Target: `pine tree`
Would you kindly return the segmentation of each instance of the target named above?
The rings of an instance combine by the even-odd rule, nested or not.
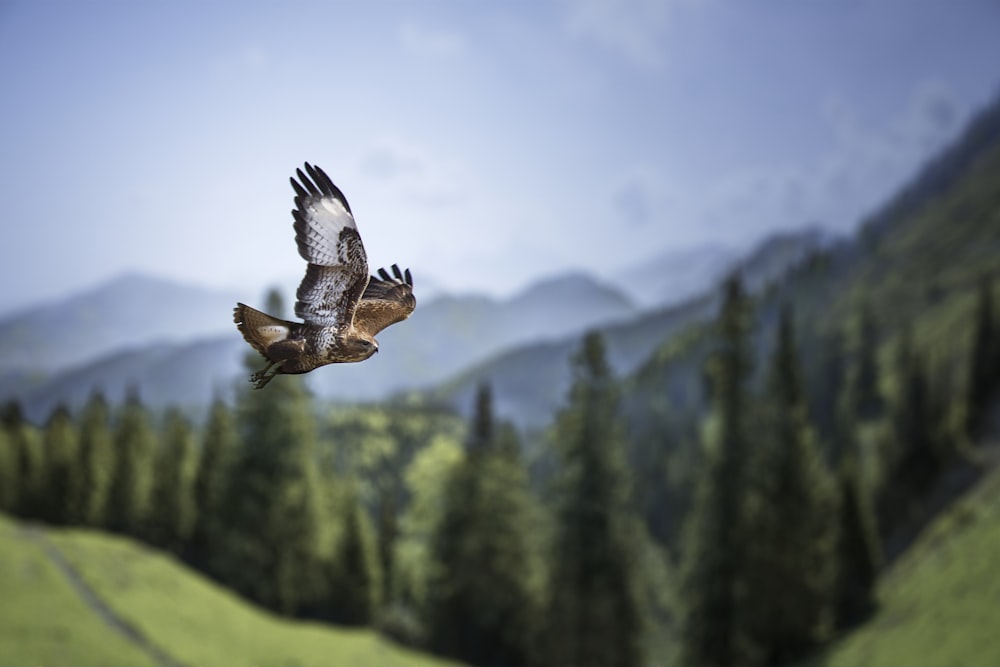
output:
[[[48,464],[45,477],[46,519],[52,523],[65,524],[73,522],[76,502],[80,494],[79,486],[82,481],[80,472],[78,434],[69,412],[65,406],[60,405],[53,412],[46,425],[44,433],[44,447]]]
[[[154,464],[153,456],[157,448],[156,437],[150,422],[150,417],[135,388],[131,388],[128,393],[114,432],[115,465],[109,482],[105,520],[107,529],[137,537],[143,537],[148,516]]]
[[[484,385],[478,389],[475,410],[468,438],[466,457],[452,469],[445,487],[443,514],[431,539],[430,556],[432,565],[427,592],[427,609],[429,645],[432,650],[478,665],[525,664],[531,660],[536,601],[530,586],[535,571],[535,555],[526,538],[526,529],[531,523],[526,475],[519,461],[508,456],[499,448],[489,387]]]
[[[316,462],[316,426],[309,397],[296,376],[278,376],[263,390],[244,389],[238,396],[237,412],[240,447],[235,456],[224,498],[219,544],[210,566],[213,574],[245,596],[282,614],[293,615],[316,595],[315,586],[321,564],[318,536],[321,513]],[[268,311],[280,317],[280,297],[273,291],[268,298]],[[248,366],[257,367],[258,359],[248,359]]]
[[[747,485],[743,472],[748,450],[749,400],[747,384],[751,368],[751,359],[748,344],[749,308],[739,277],[734,275],[727,280],[718,325],[720,348],[715,358],[712,381],[712,413],[706,429],[705,459],[698,483],[693,507],[685,528],[685,541],[681,577],[681,593],[684,612],[681,633],[681,664],[717,667],[747,662],[739,621],[740,590],[744,583],[743,547],[749,542],[742,511]]]
[[[562,463],[560,475],[555,484],[556,530],[551,557],[550,596],[548,605],[546,637],[550,640],[547,661],[554,664],[593,665],[632,665],[642,663],[640,638],[642,627],[636,581],[636,558],[632,536],[634,518],[629,507],[629,480],[625,465],[615,383],[605,356],[603,340],[597,332],[589,332],[572,362],[573,378],[567,407],[557,415],[554,437]]]
[[[1000,384],[1000,333],[994,320],[992,282],[985,277],[981,280],[978,292],[972,342],[971,346],[966,394],[966,434],[974,439],[978,434],[991,397]]]
[[[844,458],[838,476],[839,495],[838,538],[836,553],[835,597],[834,604],[835,627],[840,630],[850,628],[864,620],[875,608],[875,588],[881,563],[881,553],[874,512],[868,492],[859,473],[857,459],[852,447]]]
[[[0,411],[0,423],[6,431],[13,454],[11,458],[17,464],[17,496],[14,508],[16,513],[23,518],[40,519],[46,517],[44,481],[45,465],[44,452],[39,434],[35,428],[25,420],[20,404],[15,401],[7,403]]]
[[[109,424],[108,406],[102,394],[94,391],[88,400],[80,417],[79,456],[80,484],[76,491],[76,500],[71,504],[74,509],[73,523],[90,526],[106,526],[107,500],[111,477],[116,465],[116,459]]]
[[[212,405],[202,439],[202,445],[193,487],[194,512],[195,516],[191,539],[191,557],[198,566],[207,569],[211,551],[217,542],[217,536],[221,528],[220,522],[223,511],[224,495],[234,457],[239,445],[235,422],[231,411],[221,399],[215,399]]]
[[[854,350],[854,362],[853,371],[849,377],[848,399],[854,414],[860,420],[867,421],[877,418],[883,413],[884,401],[880,392],[880,380],[877,357],[878,351],[878,339],[874,319],[869,306],[866,300],[860,308],[858,316],[858,327]]]
[[[358,500],[357,491],[350,487],[341,502],[340,513],[335,518],[341,522],[341,535],[330,563],[332,574],[326,604],[327,610],[325,616],[336,623],[347,625],[367,625],[371,623],[376,605],[377,588],[376,563],[374,540],[363,509]]]
[[[151,509],[148,521],[148,534],[152,542],[177,554],[182,554],[187,546],[195,516],[195,510],[192,485],[196,466],[194,436],[190,422],[174,407],[166,412],[163,434],[154,460],[156,473],[151,491]]]
[[[771,364],[762,424],[750,455],[746,528],[749,540],[745,545],[746,590],[739,621],[746,635],[747,664],[788,664],[801,659],[826,639],[832,624],[836,499],[833,482],[818,451],[813,430],[809,424],[790,310],[781,313],[777,343]]]
[[[17,457],[19,453],[15,449],[4,425],[0,423],[0,512],[11,512],[15,510],[19,494],[18,483],[18,472],[19,462]]]

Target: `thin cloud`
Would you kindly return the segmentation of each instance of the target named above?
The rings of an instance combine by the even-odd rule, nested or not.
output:
[[[466,42],[459,34],[439,28],[433,28],[410,21],[401,23],[398,29],[398,36],[399,42],[403,49],[415,55],[429,57],[454,57],[462,54],[467,48]]]

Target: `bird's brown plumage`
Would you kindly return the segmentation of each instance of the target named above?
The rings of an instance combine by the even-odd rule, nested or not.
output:
[[[416,306],[411,273],[392,264],[392,274],[380,268],[378,277],[369,275],[366,253],[346,198],[321,169],[305,163],[305,172],[296,169],[298,180],[291,178],[296,207],[292,212],[299,255],[308,262],[305,275],[296,293],[295,313],[303,322],[282,320],[240,303],[234,310],[234,321],[246,341],[270,362],[263,370],[252,375],[251,380],[257,388],[264,387],[276,374],[305,373],[325,364],[363,361],[379,350],[374,336],[383,329],[408,317]]]

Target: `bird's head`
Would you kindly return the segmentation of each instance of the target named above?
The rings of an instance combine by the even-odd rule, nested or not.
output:
[[[362,361],[369,358],[378,352],[378,343],[373,336],[359,332],[358,334],[345,338],[343,342],[343,349],[345,353],[355,361]]]

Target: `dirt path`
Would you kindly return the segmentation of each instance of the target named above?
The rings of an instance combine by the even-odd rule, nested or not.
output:
[[[162,667],[187,667],[154,644],[137,628],[119,615],[104,602],[82,577],[77,569],[65,559],[62,553],[47,537],[42,531],[30,526],[23,526],[21,530],[24,537],[38,545],[43,552],[65,577],[89,609],[111,629],[148,655]]]

